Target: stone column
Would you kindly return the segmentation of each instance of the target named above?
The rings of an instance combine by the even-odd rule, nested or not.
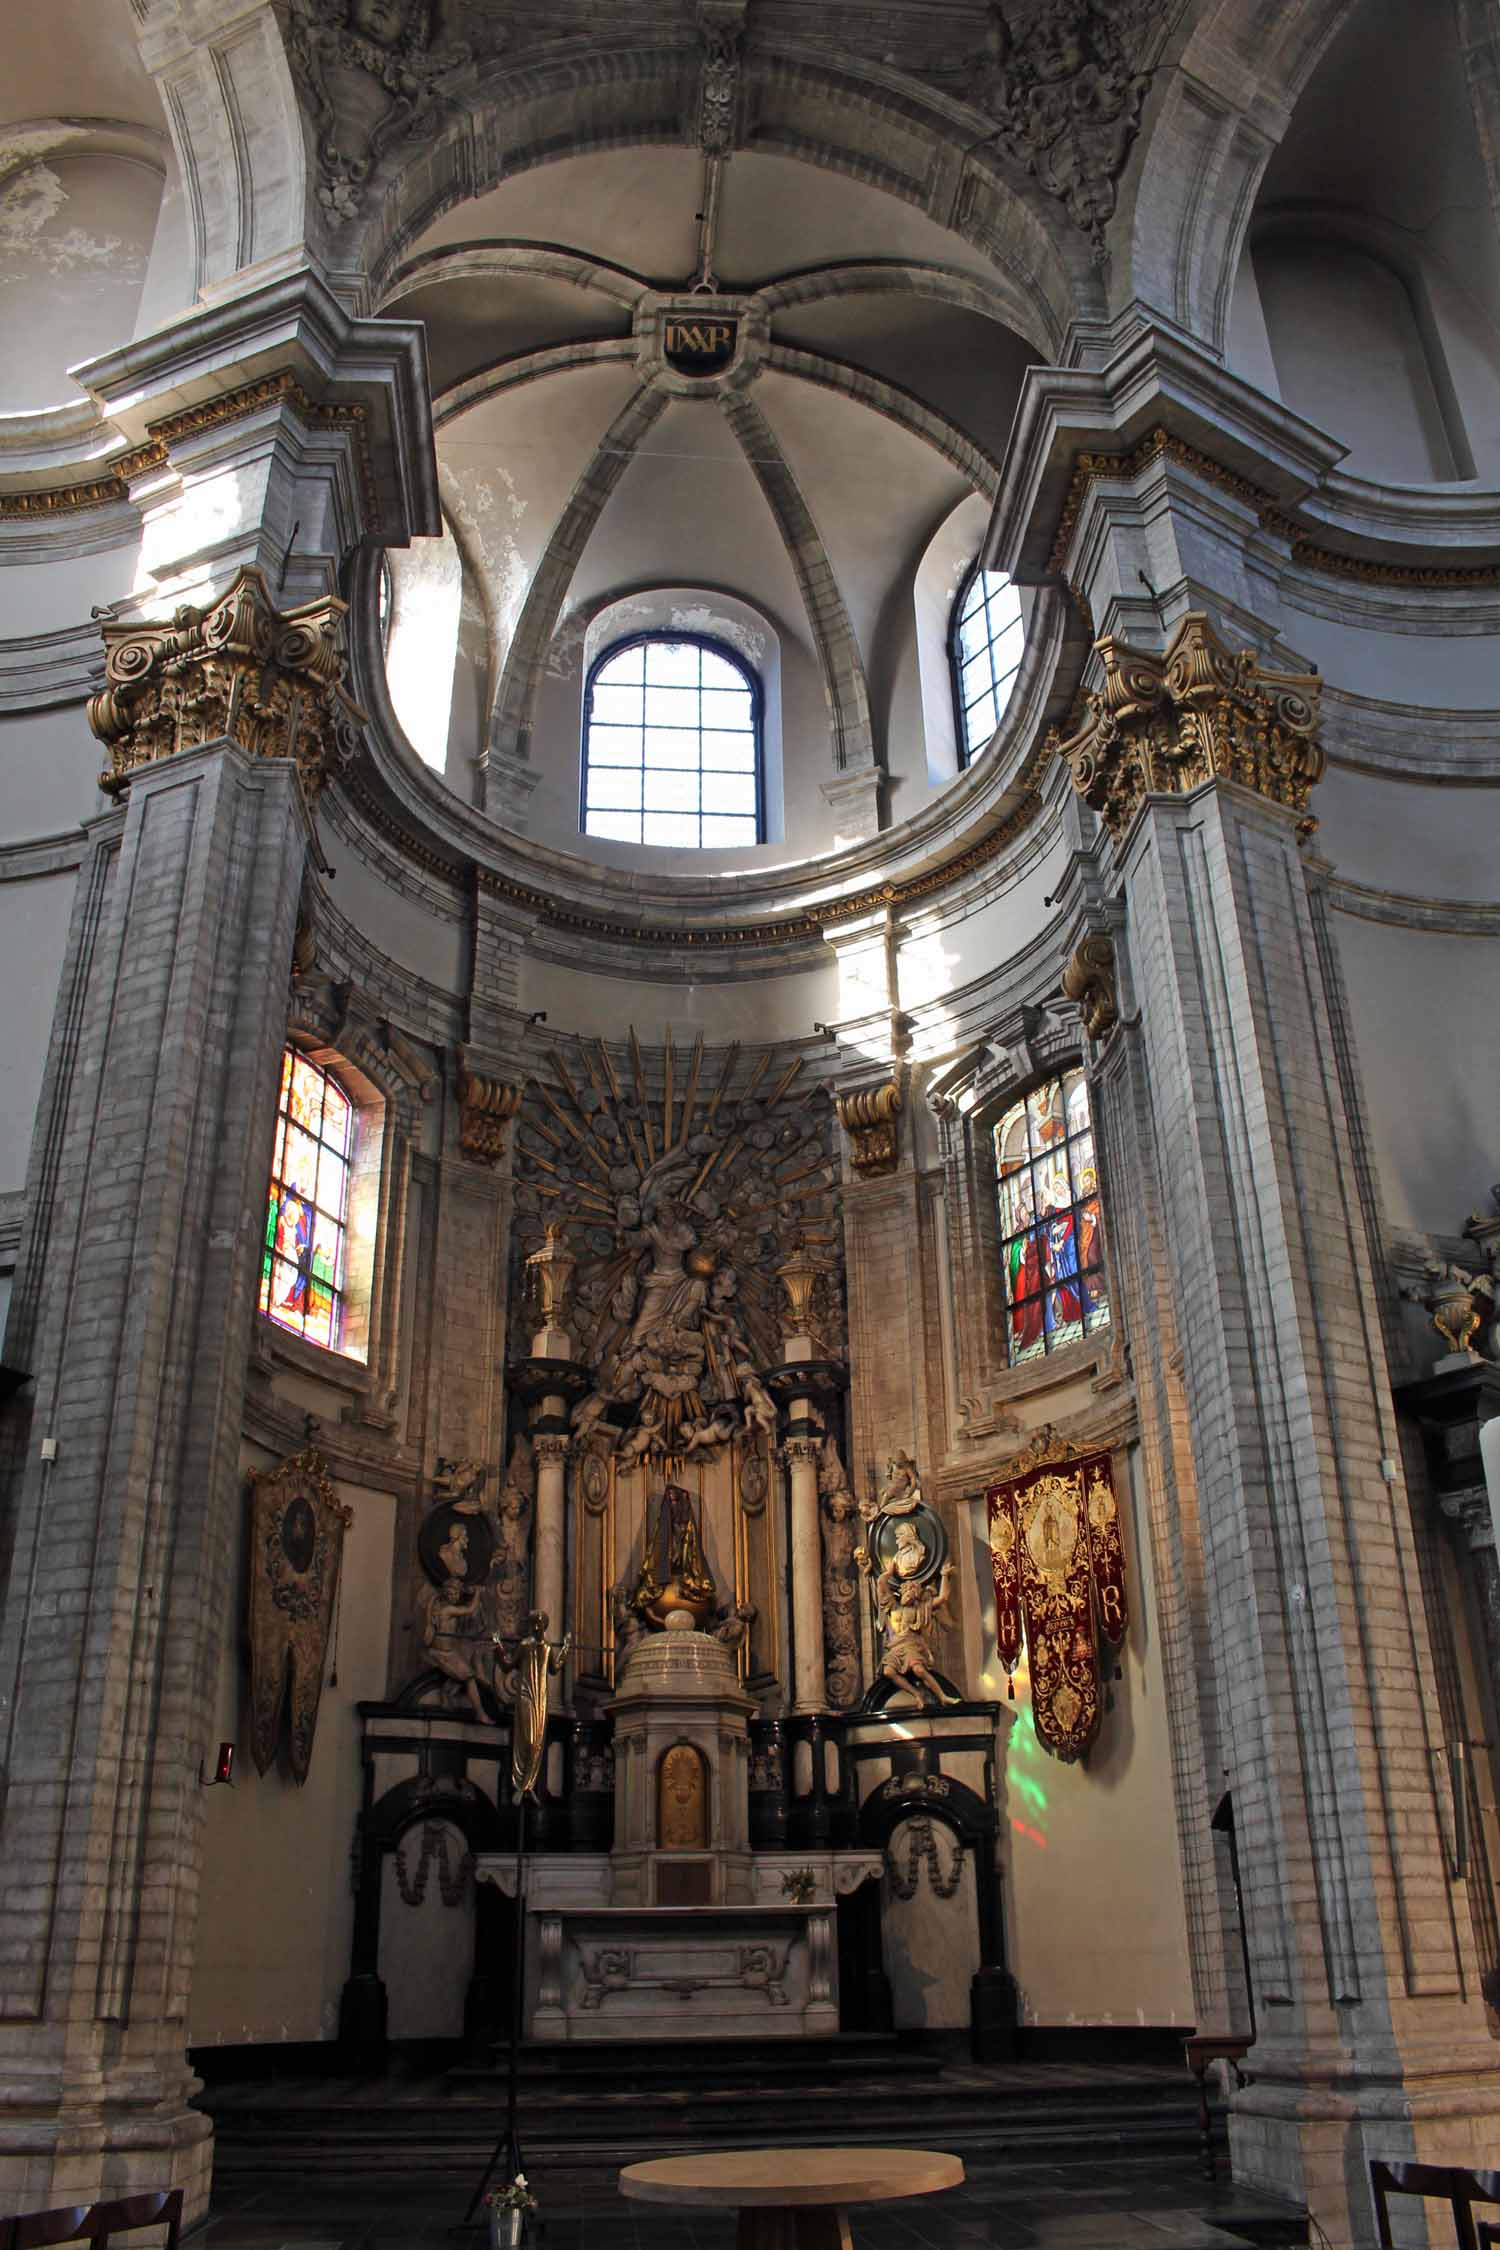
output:
[[[397,543],[438,525],[420,333],[412,324],[351,321],[321,284],[304,274],[277,279],[90,364],[80,375],[125,446],[112,471],[143,517],[136,595],[105,622],[106,688],[88,707],[115,809],[90,823],[31,1158],[10,1342],[34,1376],[0,1510],[13,1540],[0,1608],[0,1769],[4,1774],[0,1948],[0,2205],[33,2209],[176,2183],[192,2223],[206,2212],[212,2137],[186,2059],[203,1808],[198,1782],[229,1619],[242,1517],[238,1457],[299,895],[316,850],[308,812],[326,778],[355,752],[360,713],[345,692],[337,571],[366,533]]]
[[[199,1788],[240,1534],[238,1443],[298,903],[310,833],[297,755],[256,756],[274,744],[263,698],[281,691],[306,720],[329,701],[310,667],[287,671],[256,653],[244,678],[235,648],[287,633],[253,572],[209,616],[220,680],[235,675],[214,742],[149,763],[165,722],[146,636],[133,636],[139,696],[112,689],[94,708],[128,801],[95,825],[74,922],[54,1053],[32,1164],[16,1344],[36,1373],[29,1448],[8,1507],[16,1539],[0,1628],[0,1757],[6,1776],[3,1852],[7,1875],[0,1968],[0,2201],[63,2205],[143,2185],[183,2185],[192,2218],[206,2209],[211,2127],[187,2105],[197,2086],[185,2055],[198,1880]],[[174,685],[193,679],[210,709],[213,688],[180,631]],[[293,629],[327,636],[337,604]]]
[[[537,1493],[533,1564],[533,1607],[547,1615],[549,1635],[559,1640],[567,1629],[566,1603],[566,1464],[570,1441],[561,1431],[543,1432],[534,1438],[537,1479]]]
[[[790,1481],[790,1556],[794,1655],[793,1710],[798,1714],[826,1710],[822,1608],[822,1556],[818,1480],[819,1444],[812,1436],[789,1437],[784,1446]]]
[[[1114,848],[1151,1113],[1151,1144],[1170,1216],[1165,1245],[1180,1321],[1222,1754],[1233,1791],[1259,2035],[1230,2119],[1236,2178],[1307,2199],[1334,2240],[1369,2237],[1366,2161],[1379,2154],[1482,2163],[1500,2107],[1500,2072],[1483,2020],[1467,1904],[1447,1865],[1440,1794],[1444,1747],[1368,1242],[1354,1181],[1350,1128],[1299,847],[1322,758],[1316,737],[1317,680],[1272,672],[1226,649],[1202,612],[1188,612],[1159,656],[1111,639],[1097,645],[1103,680],[1081,729],[1063,748],[1077,790],[1102,818]]]

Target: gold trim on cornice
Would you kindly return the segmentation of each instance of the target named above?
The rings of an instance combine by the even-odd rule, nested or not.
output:
[[[1408,564],[1345,554],[1328,548],[1313,540],[1266,490],[1157,425],[1130,452],[1081,452],[1077,454],[1046,567],[1049,574],[1064,575],[1065,560],[1083,501],[1091,485],[1105,477],[1132,477],[1157,457],[1171,459],[1254,509],[1263,530],[1288,541],[1294,562],[1323,575],[1340,576],[1372,584],[1438,589],[1500,585],[1500,563],[1473,565]]]
[[[1056,752],[1060,738],[1054,727],[1020,770],[1025,793],[1010,814],[983,838],[934,869],[901,883],[887,883],[830,901],[825,908],[761,924],[696,926],[618,921],[560,902],[556,896],[490,870],[476,867],[474,878],[482,890],[521,906],[548,924],[609,942],[687,949],[767,947],[820,937],[826,926],[890,907],[902,907],[938,892],[994,859],[1029,827],[1043,807],[1033,779]],[[336,785],[350,804],[395,849],[456,888],[465,884],[465,873],[401,825],[356,774],[339,774]]]
[[[149,425],[147,442],[118,457],[107,476],[69,485],[0,494],[0,521],[73,513],[128,500],[130,479],[168,463],[171,445],[183,438],[232,423],[282,399],[289,400],[305,419],[326,426],[352,430],[369,532],[378,537],[382,528],[376,483],[366,428],[367,410],[363,404],[331,405],[312,402],[291,370],[283,370]]]

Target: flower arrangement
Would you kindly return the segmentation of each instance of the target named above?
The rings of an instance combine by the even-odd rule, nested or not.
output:
[[[517,2173],[514,2179],[503,2186],[490,2189],[484,2199],[487,2208],[496,2212],[512,2211],[523,2214],[535,2210],[538,2206],[536,2197],[529,2188],[524,2173]]]

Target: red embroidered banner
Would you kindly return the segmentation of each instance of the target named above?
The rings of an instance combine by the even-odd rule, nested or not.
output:
[[[1118,1648],[1128,1624],[1123,1550],[1108,1452],[1038,1463],[988,1490],[988,1506],[999,1654],[1007,1672],[1014,1672],[1024,1643],[1029,1656],[1034,1723],[1039,1740],[1058,1758],[1074,1760],[1089,1746],[1102,1715],[1098,1632]]]

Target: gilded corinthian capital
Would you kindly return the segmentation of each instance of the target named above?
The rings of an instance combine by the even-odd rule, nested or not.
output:
[[[1317,675],[1274,672],[1261,666],[1251,651],[1230,652],[1219,639],[1204,612],[1185,614],[1162,655],[1143,652],[1113,635],[1095,644],[1106,672],[1103,689],[1088,696],[1085,723],[1060,747],[1080,796],[1099,814],[1117,844],[1122,841],[1148,794],[1184,795],[1213,779],[1228,779],[1305,816],[1310,792],[1324,770],[1324,754],[1316,738],[1320,681]]]
[[[168,623],[104,623],[107,688],[88,702],[88,725],[108,749],[110,764],[99,780],[106,793],[121,794],[140,767],[226,738],[255,758],[292,758],[310,802],[315,800],[329,774],[353,755],[356,727],[366,719],[343,685],[344,665],[337,638],[345,604],[330,595],[285,612],[276,609],[260,570],[247,565],[220,598],[205,607],[181,605]]]

